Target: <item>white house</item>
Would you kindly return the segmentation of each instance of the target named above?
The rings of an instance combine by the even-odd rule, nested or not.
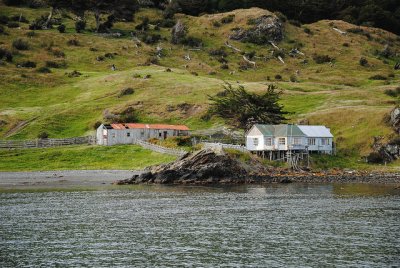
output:
[[[147,140],[151,138],[164,139],[168,137],[179,136],[189,136],[189,127],[182,125],[151,124],[131,123],[127,123],[125,124],[118,124],[100,125],[96,133],[97,144],[102,145],[128,144],[132,144],[137,140]]]
[[[246,147],[249,151],[256,152],[273,152],[282,153],[290,151],[295,152],[316,152],[329,154],[333,154],[333,136],[328,128],[324,126],[288,125],[267,125],[255,124],[246,134]]]

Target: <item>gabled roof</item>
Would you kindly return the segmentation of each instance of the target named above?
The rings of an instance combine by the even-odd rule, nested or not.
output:
[[[255,127],[260,130],[263,135],[266,136],[284,137],[289,136],[305,136],[305,134],[300,130],[299,126],[295,125],[268,125],[256,124]]]
[[[187,126],[183,125],[178,125],[158,124],[152,124],[134,123],[127,123],[123,124],[111,124],[112,128],[117,130],[130,129],[151,129],[170,130],[175,130],[188,131],[189,129]]]
[[[302,132],[308,137],[315,137],[315,138],[319,137],[324,138],[333,138],[333,136],[330,131],[330,129],[324,126],[316,126],[300,125],[299,127]]]

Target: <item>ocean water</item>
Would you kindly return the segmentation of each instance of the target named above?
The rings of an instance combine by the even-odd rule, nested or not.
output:
[[[321,185],[290,184],[288,185],[205,187],[135,186],[108,187],[87,189],[32,189],[0,191],[0,267],[156,267],[373,267],[400,267],[400,190],[390,186],[325,184]]]

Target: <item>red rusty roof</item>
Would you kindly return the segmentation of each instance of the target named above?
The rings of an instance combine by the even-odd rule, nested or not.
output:
[[[183,125],[178,125],[158,124],[153,124],[133,123],[127,123],[125,124],[111,124],[111,128],[119,130],[124,129],[156,129],[175,130],[188,131],[189,129],[187,126]]]

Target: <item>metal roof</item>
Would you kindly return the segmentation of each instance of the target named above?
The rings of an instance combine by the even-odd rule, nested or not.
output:
[[[315,126],[302,125],[298,126],[303,133],[308,137],[314,137],[329,138],[333,138],[333,136],[330,131],[330,129],[324,126]]]
[[[175,130],[188,131],[189,129],[187,126],[183,125],[178,125],[158,124],[152,124],[134,123],[128,123],[124,124],[111,124],[112,128],[117,130],[128,129],[156,129],[171,130]]]
[[[256,124],[258,125],[255,125],[261,132],[264,136],[287,137],[285,136],[305,136],[305,134],[300,130],[299,126],[295,125],[268,125]]]

